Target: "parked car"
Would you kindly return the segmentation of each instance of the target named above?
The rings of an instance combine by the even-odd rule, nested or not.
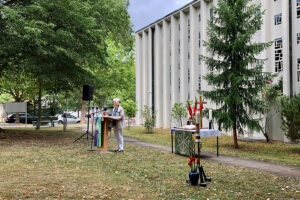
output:
[[[13,114],[8,115],[6,119],[6,123],[15,123],[16,121],[16,115],[15,113]],[[28,124],[32,124],[33,121],[37,121],[37,117],[29,114],[27,112],[27,122]],[[21,123],[26,123],[26,113],[19,113],[20,124]]]
[[[67,119],[67,123],[70,124],[80,123],[80,118],[75,117],[75,116],[68,113],[66,113]],[[63,114],[59,114],[55,116],[58,118],[58,124],[63,124]]]

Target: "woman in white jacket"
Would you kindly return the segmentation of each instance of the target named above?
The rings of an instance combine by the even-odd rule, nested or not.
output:
[[[119,98],[114,98],[113,101],[114,108],[112,118],[113,116],[114,121],[113,125],[114,131],[114,135],[117,145],[115,152],[123,152],[124,148],[124,143],[122,131],[125,126],[125,122],[124,117],[125,119],[124,113],[125,115],[124,110],[120,105],[121,102]]]

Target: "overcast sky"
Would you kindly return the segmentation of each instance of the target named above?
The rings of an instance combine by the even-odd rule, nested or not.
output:
[[[134,31],[136,31],[146,26],[163,17],[181,7],[194,0],[129,0],[130,4],[128,10],[131,17],[131,23],[132,21]]]

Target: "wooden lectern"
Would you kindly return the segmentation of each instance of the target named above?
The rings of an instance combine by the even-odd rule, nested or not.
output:
[[[101,133],[102,131],[101,140],[101,145],[102,143],[101,147],[98,147],[97,150],[103,153],[109,152],[108,151],[108,137],[109,121],[110,119],[107,117],[102,117],[102,123],[101,130],[102,128]]]
[[[100,128],[103,130],[101,130],[102,134],[101,141],[102,147],[98,147],[97,150],[103,153],[109,152],[108,151],[108,139],[109,125],[109,121],[112,120],[119,120],[114,117],[110,116],[106,116],[102,117],[102,123],[103,121],[102,126],[104,128]]]

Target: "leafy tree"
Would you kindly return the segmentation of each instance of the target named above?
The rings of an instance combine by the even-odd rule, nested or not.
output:
[[[128,127],[130,127],[131,123],[131,119],[134,117],[136,112],[138,111],[136,102],[131,99],[126,100],[128,101],[122,103],[122,107],[124,108],[125,112],[125,113],[128,117]]]
[[[281,115],[282,123],[281,128],[286,132],[286,136],[292,140],[294,142],[300,139],[300,95],[298,94],[299,95],[295,95],[291,98],[287,97],[283,97],[281,101],[282,108]]]
[[[135,75],[133,51],[125,46],[119,43],[117,43],[110,39],[108,39],[107,42],[108,46],[107,51],[108,53],[108,57],[107,61],[108,67],[98,68],[95,74],[99,74],[99,82],[98,89],[95,94],[97,103],[100,105],[109,102],[115,97],[121,98],[124,103],[130,100],[135,101]]]
[[[25,100],[30,100],[30,95],[32,91],[34,91],[35,86],[34,86],[32,78],[25,73],[24,68],[20,67],[12,66],[2,72],[2,76],[0,78],[0,92],[9,94],[12,98],[14,102],[22,102]],[[19,113],[16,113],[16,123],[19,123]]]
[[[150,107],[146,105],[145,104],[144,109],[142,113],[143,113],[144,121],[144,126],[146,129],[146,133],[152,133],[153,131],[154,126],[155,128],[155,122],[156,116],[155,112],[151,111],[153,110],[149,108]]]
[[[203,91],[203,95],[215,103],[218,107],[215,117],[222,128],[227,130],[232,129],[233,134],[234,147],[238,149],[237,132],[243,133],[245,127],[254,130],[260,131],[261,127],[259,123],[260,120],[255,118],[255,115],[264,112],[263,103],[258,94],[262,89],[266,81],[270,80],[267,74],[263,74],[262,69],[264,60],[256,57],[259,53],[271,45],[270,43],[256,43],[251,40],[253,35],[260,29],[262,22],[262,16],[263,12],[260,12],[261,6],[251,3],[251,0],[219,0],[217,5],[214,9],[213,15],[211,19],[208,23],[208,35],[209,41],[205,42],[205,46],[213,55],[209,57],[201,56],[199,57],[206,62],[211,73],[207,74],[205,78],[209,85],[213,86],[213,90],[209,91]]]
[[[30,0],[26,1],[8,0],[0,4],[0,57],[6,58],[0,61],[1,70],[6,69],[8,65],[18,66],[17,62],[23,62],[25,67],[25,71],[33,76],[38,87],[39,119],[41,119],[41,98],[44,90],[51,93],[56,93],[63,91],[77,90],[82,87],[83,82],[88,84],[98,79],[91,72],[93,68],[106,66],[107,52],[107,48],[106,39],[109,37],[129,48],[132,46],[131,32],[129,16],[127,10],[128,2],[123,0],[96,0],[84,1],[72,0],[68,1],[62,0],[53,1],[49,0]],[[37,128],[39,128],[39,122]]]
[[[182,127],[183,123],[182,125],[182,120],[187,117],[187,110],[184,104],[183,106],[183,103],[175,103],[172,109],[172,117],[174,121],[179,122],[181,127]]]

